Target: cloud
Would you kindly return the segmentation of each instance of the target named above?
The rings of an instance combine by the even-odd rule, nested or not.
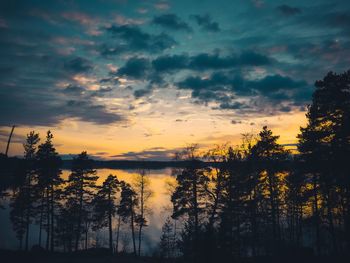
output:
[[[175,14],[162,14],[164,15],[160,15],[153,18],[152,23],[163,27],[170,30],[179,30],[192,31],[188,24],[183,21]]]
[[[143,97],[152,93],[152,90],[150,89],[138,89],[140,90],[135,90],[134,93],[134,97],[137,98]]]
[[[65,89],[64,88],[63,93],[65,93],[71,95],[75,95],[79,96],[85,92],[86,91],[85,88],[82,87],[77,85],[76,85],[71,84],[67,85]]]
[[[163,72],[167,71],[178,70],[183,69],[188,67],[189,63],[189,57],[186,55],[164,55],[166,56],[162,56],[158,57],[152,61],[152,65],[155,70],[159,72]]]
[[[217,22],[213,22],[211,17],[209,14],[206,14],[202,15],[195,15],[189,16],[194,19],[201,28],[207,31],[214,32],[219,32],[220,30],[219,24]]]
[[[205,103],[214,102],[219,105],[214,109],[234,110],[264,112],[264,106],[268,106],[267,109],[273,109],[284,112],[293,110],[291,107],[300,106],[300,104],[310,100],[312,91],[308,83],[302,80],[294,80],[289,77],[278,75],[269,75],[257,80],[248,80],[239,75],[230,74],[225,72],[215,72],[207,78],[202,78],[198,76],[190,76],[181,81],[176,83],[177,87],[180,89],[192,90],[192,98],[199,102]],[[246,98],[242,101],[240,98]]]
[[[281,5],[277,7],[277,10],[283,14],[287,16],[291,16],[299,14],[302,12],[300,8],[294,7],[284,4],[285,5]]]
[[[65,112],[61,113],[67,117],[77,118],[83,121],[90,122],[97,124],[109,124],[122,121],[126,120],[123,116],[108,111],[104,105],[97,105],[92,103],[92,101],[84,100],[70,100],[66,102],[64,111]]]
[[[231,120],[231,124],[236,125],[237,124],[241,124],[242,122],[243,121]]]
[[[67,118],[75,118],[80,120],[97,124],[106,124],[119,122],[123,122],[127,119],[120,114],[111,112],[104,105],[96,104],[93,100],[88,97],[80,97],[78,92],[80,89],[70,85],[67,90],[63,90],[63,94],[68,96],[63,96],[53,90],[42,87],[30,88],[36,91],[31,90],[30,94],[26,93],[28,86],[3,86],[0,92],[0,112],[1,110],[0,126],[21,125],[30,125],[50,126],[55,125]],[[74,99],[72,99],[72,91],[74,94]]]
[[[281,91],[291,90],[291,91],[307,86],[307,83],[304,81],[298,81],[294,80],[289,77],[278,75],[271,75],[267,76],[262,79],[255,81],[251,81],[249,82],[249,86],[253,89],[254,89],[265,95],[267,95],[283,90]]]
[[[103,87],[99,88],[99,89],[92,92],[90,96],[93,97],[101,97],[108,96],[106,95],[113,91],[113,88],[111,87],[106,87],[104,88]]]
[[[65,62],[64,64],[64,68],[68,71],[76,73],[80,73],[87,72],[93,69],[92,63],[88,60],[84,58],[80,57],[76,57]]]
[[[152,63],[154,69],[159,72],[178,70],[184,69],[195,70],[222,69],[227,69],[236,67],[247,66],[260,66],[272,64],[272,60],[268,57],[264,55],[257,53],[253,51],[245,51],[239,55],[235,55],[221,56],[218,54],[202,53],[192,56],[184,54],[180,55],[170,55],[160,56],[153,60]]]
[[[236,101],[234,102],[228,102],[220,103],[220,104],[219,108],[225,110],[235,110],[240,109],[249,108],[249,106],[247,104]]]
[[[24,135],[18,134],[17,135],[15,131],[12,136],[11,141],[13,143],[18,143],[23,144],[25,142],[26,138],[26,136]],[[1,129],[0,132],[0,142],[5,143],[8,141],[11,129],[10,128],[8,129]]]
[[[134,25],[123,25],[119,26],[113,25],[105,29],[111,34],[113,38],[118,41],[113,45],[105,43],[100,48],[100,53],[103,55],[115,55],[126,52],[142,51],[150,53],[160,52],[173,46],[177,44],[175,40],[167,34],[163,33],[156,35],[147,33],[142,31],[138,26]]]
[[[114,155],[110,156],[110,157],[118,159],[127,160],[150,160],[165,161],[169,161],[174,159],[175,155],[175,153],[179,151],[179,149],[168,149],[161,147],[154,147],[152,148],[146,149],[142,151],[136,152],[131,151],[116,155]]]
[[[126,62],[126,64],[117,71],[117,75],[121,76],[125,76],[137,79],[141,79],[145,77],[150,68],[150,64],[149,60],[145,58],[133,57]]]

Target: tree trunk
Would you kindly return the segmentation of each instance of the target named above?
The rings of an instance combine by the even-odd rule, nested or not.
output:
[[[131,226],[132,234],[133,248],[133,252],[135,256],[137,255],[136,252],[135,234],[134,225],[134,215],[133,206],[131,209]],[[133,203],[133,200],[131,196],[131,203]]]
[[[320,255],[321,253],[320,233],[320,228],[318,202],[317,184],[316,175],[314,175],[313,178],[313,183],[314,201],[314,211],[315,223],[316,239],[316,243],[317,255]]]
[[[142,172],[141,177],[141,196],[140,200],[141,204],[141,209],[140,220],[141,220],[139,224],[138,242],[138,256],[142,255],[141,254],[141,249],[142,233],[142,229],[144,221],[143,222],[144,218],[144,175]]]
[[[331,191],[330,189],[327,195],[327,215],[329,223],[329,228],[332,240],[333,249],[333,253],[337,255],[338,249],[336,237],[333,219],[333,215],[331,201]]]
[[[30,211],[28,207],[26,217],[26,229],[25,244],[25,251],[28,251],[29,233],[29,219],[30,221],[29,215]]]
[[[43,210],[44,198],[42,195],[41,202],[40,212],[39,227],[39,238],[38,242],[40,247],[41,247],[42,231],[43,215]]]
[[[85,247],[84,245],[86,251],[88,248],[88,233],[89,227],[87,222],[85,225],[86,226],[85,235]]]
[[[51,246],[50,249],[52,253],[54,250],[54,187],[55,186],[51,185],[51,239],[50,244]]]
[[[111,199],[111,195],[109,191],[108,196],[108,200],[110,205],[109,206],[108,217],[109,233],[109,244],[110,252],[113,253],[113,243],[112,226],[112,217],[111,204],[112,200]]]
[[[81,189],[79,200],[79,211],[78,216],[77,229],[76,234],[75,247],[75,251],[78,251],[78,247],[80,239],[81,229],[82,214],[83,198],[82,190]]]
[[[26,211],[26,228],[25,245],[25,250],[28,251],[29,233],[30,218],[31,210],[31,200],[32,202],[31,193],[31,170],[27,176],[28,180],[27,181],[27,199],[26,201],[28,205]]]
[[[141,252],[141,246],[142,232],[142,228],[143,224],[141,223],[139,227],[138,240],[138,256],[142,255],[140,254]]]
[[[46,206],[47,212],[46,210],[47,216],[47,220],[46,218],[47,223],[46,230],[47,230],[46,245],[46,250],[49,250],[50,233],[50,214],[49,197],[49,190],[47,187],[46,192],[46,204],[47,208]]]
[[[118,253],[119,240],[120,230],[121,218],[119,215],[118,220],[117,230],[116,245],[116,253]]]

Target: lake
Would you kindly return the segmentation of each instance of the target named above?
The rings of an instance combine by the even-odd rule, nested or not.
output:
[[[171,209],[170,194],[168,185],[175,182],[175,177],[171,175],[171,168],[165,168],[167,169],[155,170],[147,170],[147,176],[150,181],[150,189],[152,190],[153,194],[149,200],[148,205],[150,212],[146,217],[149,226],[143,228],[143,250],[145,254],[151,254],[157,246],[160,238],[162,226],[166,219],[171,213]],[[13,231],[9,215],[9,200],[5,200],[5,209],[0,209],[0,221],[1,225],[0,236],[0,248],[12,249],[16,249],[19,243]],[[119,180],[123,180],[132,185],[137,175],[137,170],[103,169],[97,169],[97,174],[99,177],[97,183],[100,186],[109,174],[116,175]],[[96,232],[90,231],[89,238],[88,238],[90,246],[108,246],[108,241],[106,229],[102,229]],[[122,224],[121,229],[121,233],[119,245],[120,250],[131,251],[131,236],[129,224]],[[32,224],[30,231],[30,247],[38,242],[37,232],[38,226]],[[67,179],[70,173],[70,170],[62,170],[62,178]],[[116,219],[114,219],[114,226],[116,230]]]

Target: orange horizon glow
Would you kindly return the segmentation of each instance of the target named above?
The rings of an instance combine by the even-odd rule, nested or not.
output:
[[[70,119],[66,119],[56,126],[51,127],[29,126],[20,126],[15,128],[14,136],[9,151],[9,156],[21,156],[23,153],[23,144],[26,134],[33,130],[39,133],[43,141],[47,130],[51,130],[54,136],[53,142],[59,154],[76,154],[86,151],[91,155],[98,155],[103,159],[128,159],[121,156],[117,158],[111,156],[120,155],[130,152],[140,152],[155,148],[161,151],[178,149],[193,143],[198,144],[200,148],[204,150],[217,145],[223,144],[236,145],[240,144],[241,134],[246,133],[258,134],[262,127],[266,125],[272,130],[274,134],[280,136],[279,143],[284,144],[293,144],[297,143],[297,135],[301,126],[305,126],[306,123],[305,112],[297,112],[267,117],[250,118],[249,121],[239,121],[242,123],[232,124],[231,119],[219,117],[214,118],[202,108],[198,113],[187,117],[185,121],[176,121],[176,117],[169,113],[169,118],[145,118],[135,117],[131,123],[125,126],[120,125],[116,126],[110,125],[97,125]],[[6,137],[1,142],[1,151],[4,152],[6,147]],[[7,130],[3,129],[2,133],[10,132],[10,126]]]

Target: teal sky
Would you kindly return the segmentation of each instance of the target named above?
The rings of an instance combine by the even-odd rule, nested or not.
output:
[[[196,142],[203,145],[236,140],[242,132],[257,131],[263,125],[268,124],[280,132],[285,143],[293,143],[307,106],[310,102],[314,82],[330,71],[343,72],[350,67],[350,2],[337,0],[303,1],[234,0],[198,1],[144,1],[110,0],[80,1],[76,0],[34,1],[5,0],[0,2],[0,139],[2,146],[6,143],[9,126],[18,125],[12,154],[21,154],[21,142],[28,131],[32,129],[43,131],[48,128],[58,133],[58,146],[63,154],[78,153],[78,141],[83,148],[102,158],[166,158],[168,154],[187,142]],[[287,120],[292,124],[282,127],[282,122]],[[118,146],[108,142],[113,140],[118,142]]]

